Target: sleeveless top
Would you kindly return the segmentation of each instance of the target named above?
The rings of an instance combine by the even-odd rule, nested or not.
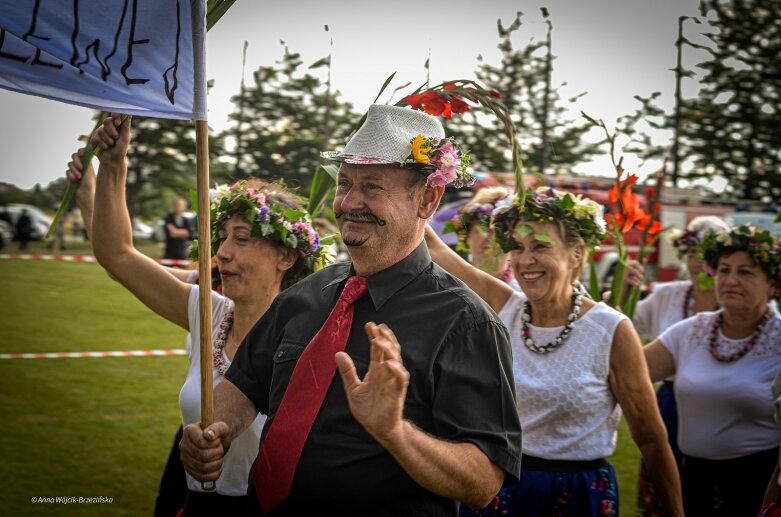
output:
[[[543,355],[532,352],[522,343],[522,307],[526,296],[515,291],[498,314],[510,332],[518,412],[523,431],[523,453],[542,458],[556,460],[592,460],[612,455],[615,449],[621,412],[608,383],[610,356],[614,332],[620,322],[628,318],[603,303],[598,303],[577,320],[568,339],[558,349]],[[554,340],[564,327],[543,328],[529,325],[535,343],[543,344]]]

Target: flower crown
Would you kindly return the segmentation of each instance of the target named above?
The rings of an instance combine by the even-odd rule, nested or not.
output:
[[[419,134],[409,142],[411,146],[410,154],[401,162],[401,166],[418,166],[423,165],[425,169],[434,169],[434,172],[429,175],[426,183],[430,186],[445,186],[452,181],[456,188],[471,186],[475,181],[475,175],[468,170],[471,158],[469,152],[463,149],[450,137],[441,139],[428,137]]]
[[[283,209],[279,203],[267,204],[267,194],[273,195],[273,192],[264,193],[260,190],[249,186],[247,180],[240,180],[229,186],[224,184],[219,186],[214,190],[210,207],[211,233],[211,254],[216,255],[220,242],[219,230],[230,217],[238,214],[248,223],[252,225],[251,233],[253,237],[263,237],[298,252],[303,260],[303,266],[298,274],[288,281],[291,285],[325,266],[332,261],[328,248],[321,245],[332,243],[332,236],[321,237],[313,227],[308,212],[289,208]],[[197,257],[197,247],[194,246],[190,256]]]
[[[667,238],[673,248],[675,247],[679,260],[691,251],[696,251],[701,243],[702,232],[698,232],[686,230],[675,229],[668,234]]]
[[[781,285],[781,242],[767,230],[763,230],[749,224],[743,224],[724,231],[715,231],[711,230],[706,233],[699,247],[702,256],[707,265],[714,270],[717,268],[719,259],[724,255],[740,251],[746,251],[754,262],[762,268],[776,285]]]
[[[516,227],[519,221],[528,220],[544,223],[567,220],[575,223],[579,234],[588,248],[595,248],[606,236],[607,228],[604,216],[604,207],[590,199],[545,187],[540,187],[532,193],[527,194],[523,204],[517,194],[509,196],[499,201],[493,213],[493,223],[495,230],[495,239],[504,253],[508,252],[518,247],[514,235],[524,231]]]
[[[479,191],[473,199],[459,208],[458,214],[444,224],[443,233],[456,233],[458,241],[455,249],[471,254],[467,241],[471,226],[476,223],[483,231],[491,230],[492,214],[498,201],[509,195],[509,189],[502,187],[487,187]]]

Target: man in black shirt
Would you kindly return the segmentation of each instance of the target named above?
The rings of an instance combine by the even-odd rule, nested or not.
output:
[[[350,276],[367,276],[368,294],[354,303],[354,318],[344,352],[335,354],[340,375],[334,376],[298,460],[289,496],[267,515],[457,515],[458,501],[484,508],[502,485],[515,483],[520,470],[521,432],[516,410],[511,353],[507,331],[493,312],[462,283],[432,263],[423,238],[425,226],[439,204],[445,185],[431,178],[462,179],[463,170],[446,169],[415,154],[416,136],[433,137],[433,146],[458,161],[460,150],[435,146],[446,141],[439,121],[422,113],[398,107],[371,106],[367,120],[342,152],[326,156],[343,162],[338,176],[334,210],[353,262],[327,267],[280,294],[239,348],[224,381],[215,389],[215,423],[202,431],[198,425],[187,426],[181,448],[185,467],[197,480],[208,481],[218,478],[222,457],[234,438],[261,412],[269,415],[260,444],[266,439],[295,368],[309,367],[296,362],[328,317]],[[263,512],[250,479],[250,493],[254,514]]]
[[[164,218],[165,244],[164,259],[172,259],[183,260],[189,258],[190,244],[196,232],[192,220],[185,216],[185,212],[187,204],[184,198],[178,197],[173,200],[172,211]]]

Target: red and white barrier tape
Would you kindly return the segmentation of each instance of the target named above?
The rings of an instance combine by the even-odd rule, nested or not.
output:
[[[138,357],[161,356],[171,356],[186,355],[186,349],[160,349],[158,350],[140,350],[118,351],[86,352],[30,353],[22,353],[0,354],[0,360],[9,359],[53,359],[76,358],[93,358],[116,357]]]
[[[23,260],[65,261],[66,262],[96,262],[95,256],[73,255],[59,255],[37,254],[16,254],[0,254],[0,259]],[[192,262],[187,259],[154,259],[157,263],[170,266],[189,266]]]

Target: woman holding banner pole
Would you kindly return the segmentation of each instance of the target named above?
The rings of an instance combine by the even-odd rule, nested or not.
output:
[[[217,259],[225,297],[212,291],[213,384],[218,384],[247,332],[264,313],[279,292],[325,264],[327,257],[318,235],[309,222],[309,217],[292,194],[281,186],[257,181],[241,181],[229,186],[219,186],[211,205],[212,253]],[[133,248],[131,228],[125,201],[126,155],[131,140],[130,117],[123,123],[113,114],[92,136],[92,145],[102,150],[96,185],[92,230],[94,254],[101,265],[140,300],[160,315],[190,331],[193,350],[189,350],[190,371],[180,394],[180,403],[184,425],[200,421],[200,372],[198,287],[177,279],[153,260]],[[222,475],[216,483],[216,492],[204,492],[200,483],[189,477],[185,515],[232,515],[244,511],[249,469],[257,453],[257,446],[265,417],[259,415],[250,428],[237,438],[224,458]]]

